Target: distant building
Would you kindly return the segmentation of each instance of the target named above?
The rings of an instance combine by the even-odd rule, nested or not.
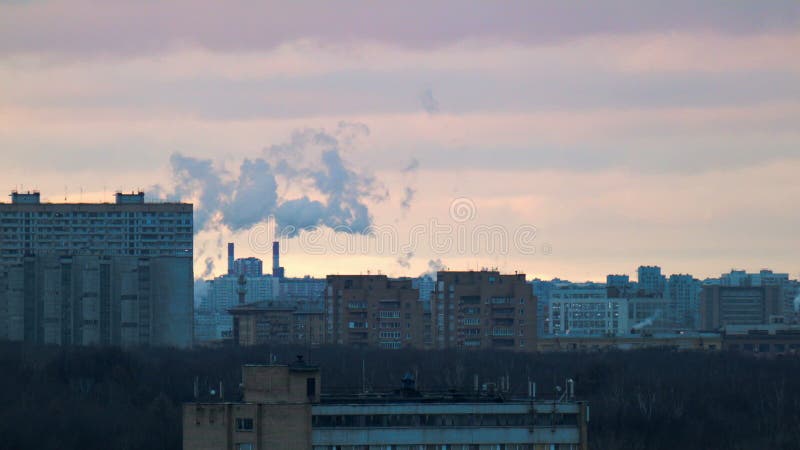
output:
[[[302,360],[289,365],[245,365],[242,369],[243,402],[193,402],[183,404],[183,449],[188,450],[225,449],[248,450],[274,449],[281,450],[311,449],[316,450],[393,449],[563,449],[588,450],[589,405],[574,398],[574,384],[570,379],[564,387],[564,395],[558,399],[539,400],[531,396],[513,399],[505,389],[482,389],[469,393],[430,394],[417,391],[413,375],[403,377],[402,386],[394,392],[330,396],[321,393],[321,379],[318,367],[306,364]]]
[[[632,286],[628,275],[614,274],[609,274],[606,278],[606,286],[609,287],[615,288],[621,292],[624,292],[630,290]]]
[[[678,319],[676,315],[675,305],[670,298],[652,297],[637,297],[627,299],[628,307],[628,325],[632,333],[665,333],[674,332],[686,329]]]
[[[629,333],[628,318],[628,303],[626,299],[620,299],[600,297],[584,298],[580,299],[561,296],[557,297],[553,296],[550,301],[549,308],[549,320],[550,328],[548,334],[555,335],[602,336],[612,336],[623,335]]]
[[[309,300],[323,302],[326,284],[326,279],[322,278],[315,278],[308,276],[300,278],[290,278],[286,277],[279,280],[280,298],[291,300]]]
[[[327,331],[327,342],[358,347],[377,347],[387,349],[414,348],[424,348],[424,311],[423,302],[419,301],[418,289],[413,289],[411,279],[392,280],[383,275],[328,275],[325,296]]]
[[[799,293],[797,280],[790,280],[788,273],[775,273],[771,270],[763,269],[756,273],[748,273],[743,270],[731,270],[730,273],[722,275],[719,280],[719,284],[723,286],[740,287],[778,286],[785,318],[788,322],[794,320],[795,309],[794,300]]]
[[[200,332],[197,336],[198,342],[205,341],[214,341],[224,339],[233,339],[233,319],[229,312],[230,308],[240,305],[240,294],[244,303],[253,303],[274,300],[280,297],[279,281],[270,276],[246,276],[224,275],[205,282],[206,292],[202,307],[197,310],[195,316],[196,326]]]
[[[426,301],[430,301],[432,295],[435,289],[436,282],[431,276],[426,274],[420,277],[412,279],[412,287],[419,290],[419,296],[420,300]]]
[[[670,311],[673,316],[675,321],[680,327],[692,330],[696,330],[700,329],[700,293],[702,289],[700,281],[687,274],[670,275],[667,285],[667,293],[666,297],[670,300]]]
[[[770,324],[776,316],[783,318],[783,304],[778,286],[747,287],[743,286],[723,286],[711,285],[704,286],[701,295],[701,327],[706,330],[717,330],[728,325],[747,325]]]
[[[438,271],[435,293],[431,301],[431,313],[434,347],[442,349],[448,348],[505,349],[521,351],[536,351],[537,304],[530,287],[526,282],[524,274],[501,275],[498,271]]]
[[[192,252],[193,230],[192,205],[185,203],[146,203],[142,192],[130,194],[117,193],[115,203],[42,203],[38,192],[28,193],[12,192],[11,203],[0,203],[0,274],[0,284],[5,284],[5,292],[0,295],[0,331],[7,339],[78,345],[93,344],[189,346],[193,340],[193,267]]]
[[[661,272],[661,268],[658,266],[641,266],[637,269],[638,281],[637,286],[639,291],[639,295],[644,296],[652,296],[663,297],[666,286],[666,278]]]
[[[763,325],[729,325],[723,328],[722,333],[725,349],[732,351],[764,357],[770,357],[788,355],[800,355],[800,326],[779,323]]]
[[[268,344],[285,344],[315,346],[323,344],[325,337],[324,304],[321,300],[314,301],[292,300],[277,300],[251,303],[234,307],[228,310],[233,317],[233,341],[242,346]]]
[[[694,350],[719,351],[723,349],[723,340],[719,333],[684,332],[682,333],[660,333],[630,334],[614,336],[584,336],[571,334],[555,336],[548,336],[540,338],[538,344],[538,350],[542,352],[594,352],[612,350],[633,350],[649,348],[666,348],[690,351]]]
[[[263,275],[263,263],[260,259],[252,257],[246,258],[239,258],[233,261],[233,272],[232,274],[236,276],[243,275],[247,277],[259,277]]]

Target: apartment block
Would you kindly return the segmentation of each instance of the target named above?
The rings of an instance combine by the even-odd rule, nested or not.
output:
[[[267,344],[288,344],[312,346],[317,346],[324,343],[325,336],[324,303],[320,301],[309,301],[278,300],[251,303],[231,308],[229,312],[233,318],[233,338],[235,343],[243,346]]]
[[[328,343],[347,345],[359,347],[370,346],[388,349],[413,348],[424,348],[424,309],[423,302],[419,301],[419,291],[412,287],[412,279],[394,280],[382,275],[329,275],[325,295],[326,331]]]
[[[437,283],[431,302],[431,315],[434,347],[439,349],[454,348],[507,349],[525,351],[536,351],[537,311],[536,300],[532,293],[531,287],[526,282],[524,274],[502,275],[496,271],[481,270],[483,271],[440,271],[437,275]]]
[[[11,203],[0,203],[0,334],[8,339],[42,343],[79,345],[96,344],[189,346],[193,339],[193,233],[192,204],[145,202],[144,193],[116,194],[115,203],[42,203],[39,192],[11,193]]]

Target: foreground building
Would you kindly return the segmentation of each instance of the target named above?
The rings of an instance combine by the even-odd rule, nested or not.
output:
[[[431,395],[416,391],[412,376],[403,377],[403,388],[391,393],[329,397],[321,394],[321,381],[318,368],[299,360],[291,365],[247,365],[242,368],[243,401],[239,403],[186,403],[183,407],[183,449],[188,450],[222,449],[249,450],[334,450],[395,449],[434,450],[469,449],[536,450],[543,449],[588,450],[588,434],[589,408],[586,403],[574,400],[570,383],[561,398],[540,401],[533,398],[511,400],[490,392],[465,394],[452,393]]]
[[[41,203],[39,192],[23,193],[12,192],[12,203],[0,203],[0,339],[47,344],[74,345],[143,345],[190,346],[193,340],[193,271],[192,248],[193,230],[192,205],[184,203],[146,203],[142,192],[131,194],[117,193],[115,203]]]

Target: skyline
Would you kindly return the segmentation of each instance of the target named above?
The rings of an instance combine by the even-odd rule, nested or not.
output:
[[[800,210],[788,200],[800,197],[800,86],[799,82],[800,5],[792,1],[764,3],[680,2],[664,7],[655,2],[612,2],[581,9],[570,3],[527,2],[501,11],[482,2],[386,5],[353,2],[341,9],[317,1],[296,5],[192,4],[192,21],[182,19],[188,3],[153,4],[34,1],[0,4],[0,85],[14,87],[0,92],[0,141],[4,190],[39,188],[45,201],[71,201],[110,201],[115,190],[144,189],[149,198],[177,196],[193,203],[210,227],[195,236],[195,277],[205,272],[205,259],[215,259],[215,276],[225,269],[223,242],[234,241],[241,256],[266,257],[248,249],[248,235],[270,213],[293,223],[393,226],[405,237],[416,224],[452,222],[449,208],[456,199],[468,198],[477,210],[469,225],[498,225],[509,231],[526,224],[536,227],[537,255],[438,254],[422,247],[410,258],[395,254],[329,258],[296,252],[298,241],[289,240],[283,263],[293,275],[380,271],[386,274],[420,274],[437,258],[453,270],[495,265],[504,272],[523,271],[531,277],[602,281],[607,273],[634,273],[637,265],[658,264],[668,273],[690,273],[701,279],[735,268],[800,273]],[[315,217],[288,216],[286,203],[306,198],[302,211],[315,210]],[[232,211],[249,212],[253,203],[264,206],[248,217],[233,217]],[[322,155],[333,149],[341,164],[335,166]],[[304,141],[309,132],[326,139]],[[201,178],[187,168],[204,167]],[[244,166],[255,171],[242,178]]]

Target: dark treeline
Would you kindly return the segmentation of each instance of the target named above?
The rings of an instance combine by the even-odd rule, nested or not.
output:
[[[555,386],[571,376],[576,382],[576,396],[591,403],[590,443],[593,450],[637,449],[691,450],[772,448],[796,449],[800,440],[800,358],[763,360],[726,353],[700,353],[651,350],[589,354],[529,354],[489,352],[352,350],[335,346],[310,350],[284,347],[227,348],[183,350],[148,348],[129,350],[86,348],[49,348],[4,344],[0,346],[0,449],[181,449],[181,403],[193,401],[196,378],[202,400],[210,399],[213,388],[217,399],[221,382],[225,400],[238,401],[241,363],[291,362],[297,353],[321,367],[323,392],[359,392],[364,384],[373,392],[397,389],[405,372],[417,373],[419,390],[471,390],[475,373],[484,383],[508,374],[515,395],[525,396],[529,378],[537,383],[539,398],[553,399]]]

